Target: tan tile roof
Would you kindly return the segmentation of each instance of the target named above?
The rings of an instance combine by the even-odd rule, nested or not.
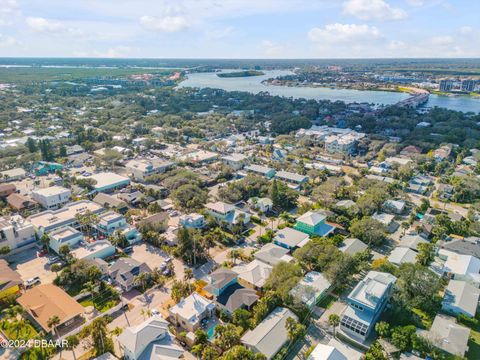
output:
[[[49,319],[55,315],[59,317],[61,324],[75,317],[76,316],[84,313],[84,308],[64,291],[60,288],[52,284],[43,284],[26,291],[23,295],[18,298],[17,302],[32,315],[35,320],[47,331],[50,331],[48,324]]]
[[[9,267],[7,261],[3,259],[0,259],[0,291],[2,291],[10,288],[16,285],[18,285],[22,284],[22,280],[19,274],[14,270]]]

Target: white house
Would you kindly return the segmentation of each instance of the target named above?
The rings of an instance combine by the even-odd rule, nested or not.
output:
[[[467,282],[458,280],[451,280],[445,290],[445,294],[442,303],[442,309],[448,312],[456,315],[463,314],[471,318],[475,317],[479,301],[480,294],[480,290]]]
[[[124,359],[129,360],[134,360],[167,359],[171,360],[181,358],[184,353],[183,348],[177,345],[174,340],[174,336],[168,330],[169,323],[158,315],[149,318],[138,326],[127,327],[117,338],[118,342],[123,353]]]
[[[53,186],[48,188],[38,189],[31,192],[31,197],[40,204],[46,209],[58,209],[63,205],[69,202],[71,198],[71,192],[69,189],[59,186]]]
[[[131,160],[126,163],[125,167],[128,173],[130,173],[135,180],[144,181],[146,177],[151,175],[163,173],[173,166],[175,163],[158,158],[154,159],[135,159]]]
[[[191,214],[186,214],[181,216],[179,220],[180,225],[187,228],[194,228],[199,229],[204,227],[205,225],[205,218],[203,215],[196,213],[189,213]]]
[[[234,170],[238,170],[244,167],[246,163],[247,158],[248,157],[242,154],[234,153],[236,154],[233,154],[222,157],[222,161],[226,164],[234,169]]]
[[[267,359],[272,359],[276,354],[288,340],[288,333],[285,325],[288,318],[292,318],[298,321],[298,317],[290,310],[286,308],[277,307],[256,327],[252,330],[249,330],[242,336],[241,341],[246,347],[250,348],[253,352],[265,355]]]
[[[7,246],[12,250],[32,243],[36,240],[35,237],[35,231],[34,227],[31,222],[25,219],[19,215],[15,215],[9,216],[0,217],[0,247]]]
[[[198,329],[202,320],[206,318],[210,318],[214,313],[215,309],[214,303],[195,292],[194,292],[169,309],[169,315],[172,323],[188,331],[193,332]]]

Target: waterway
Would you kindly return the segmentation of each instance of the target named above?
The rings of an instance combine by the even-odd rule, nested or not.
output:
[[[275,78],[279,76],[292,74],[292,72],[283,70],[272,70],[270,71],[263,71],[265,75],[250,77],[224,78],[218,77],[216,73],[196,73],[188,74],[186,80],[180,83],[178,87],[215,88],[222,89],[228,91],[243,91],[252,93],[267,92],[273,95],[288,97],[320,100],[341,101],[348,103],[358,102],[359,103],[370,103],[382,105],[390,105],[401,101],[409,97],[409,94],[397,92],[363,90],[343,89],[338,89],[323,87],[293,87],[273,85],[262,83],[265,79]],[[450,97],[431,94],[428,102],[424,105],[427,107],[432,107],[436,106],[459,111],[480,113],[480,98],[475,98],[464,96],[454,96]],[[232,71],[230,70],[223,70],[226,72]]]

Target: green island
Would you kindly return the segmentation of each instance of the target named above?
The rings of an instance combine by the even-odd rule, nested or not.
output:
[[[218,73],[217,76],[223,78],[228,78],[247,77],[258,76],[265,75],[265,73],[261,71],[253,70],[247,70],[245,71],[239,71],[224,73]]]

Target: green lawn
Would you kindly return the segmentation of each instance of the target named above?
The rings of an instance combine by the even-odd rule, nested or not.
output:
[[[84,307],[92,306],[99,311],[103,313],[104,312],[110,309],[115,306],[119,303],[119,299],[112,299],[110,295],[111,294],[107,294],[103,296],[100,296],[96,295],[95,298],[89,297],[88,297],[80,302],[80,304]]]
[[[470,335],[470,339],[468,343],[469,350],[466,355],[467,359],[475,360],[480,359],[480,324],[475,325],[477,326],[470,327],[471,331]]]
[[[19,329],[18,333],[17,334],[17,330],[13,328],[9,322],[10,321],[4,320],[1,325],[2,330],[5,334],[10,340],[15,340],[19,339],[26,340],[31,339],[37,335],[37,332],[33,327],[28,321],[25,321],[25,323],[23,327]]]
[[[331,307],[334,302],[336,301],[337,297],[334,296],[329,294],[318,302],[317,306],[321,308],[327,309]]]

